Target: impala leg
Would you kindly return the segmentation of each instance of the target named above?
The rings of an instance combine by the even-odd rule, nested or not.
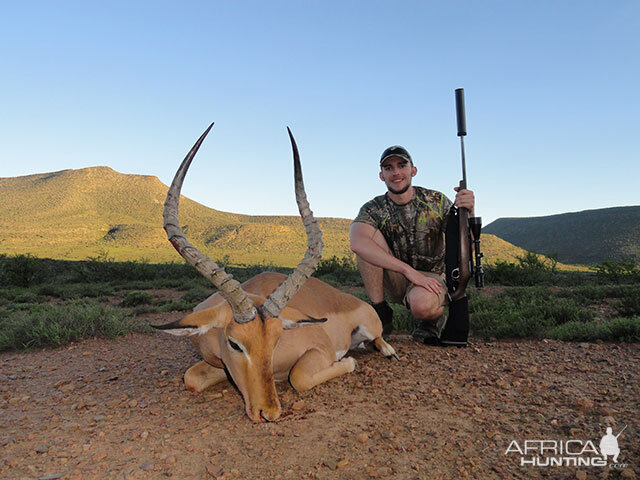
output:
[[[290,373],[289,379],[295,390],[300,392],[308,390],[321,383],[355,370],[357,363],[353,357],[346,357],[339,361],[332,362],[327,359],[327,355],[317,350],[310,350],[303,355],[295,364]]]
[[[228,379],[223,369],[217,368],[210,365],[204,361],[200,361],[200,362],[192,366],[185,372],[184,377],[185,388],[190,391],[195,393],[199,393],[212,386],[222,381]]]
[[[352,334],[351,343],[351,348],[363,341],[373,341],[376,348],[379,351],[387,358],[394,358],[399,361],[399,358],[394,348],[385,341],[382,337],[382,329],[379,321],[377,317],[372,322],[360,324]]]
[[[374,338],[374,345],[385,357],[389,358],[393,357],[397,360],[400,360],[394,348],[390,345],[381,337]]]

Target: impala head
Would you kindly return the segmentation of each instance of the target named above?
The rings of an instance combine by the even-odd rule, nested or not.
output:
[[[276,420],[281,415],[281,407],[276,393],[273,375],[273,353],[284,328],[293,328],[309,322],[325,321],[312,319],[294,309],[285,307],[288,302],[313,272],[320,258],[322,248],[321,233],[309,207],[304,189],[298,151],[292,134],[288,130],[293,150],[296,199],[308,239],[308,249],[303,259],[296,269],[267,299],[247,294],[237,282],[212,260],[203,254],[184,237],[178,219],[178,206],[181,187],[188,168],[198,149],[211,128],[213,123],[203,134],[185,158],[177,172],[167,195],[164,212],[164,226],[169,240],[183,258],[214,284],[226,301],[211,308],[193,313],[178,321],[158,327],[176,335],[201,335],[213,329],[217,339],[221,359],[243,397],[247,414],[253,421]]]

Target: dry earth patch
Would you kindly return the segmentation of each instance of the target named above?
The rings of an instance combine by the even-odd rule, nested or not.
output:
[[[344,478],[348,479],[495,478],[634,478],[640,473],[639,416],[640,406],[640,344],[578,343],[547,341],[487,342],[476,340],[465,350],[421,346],[400,335],[391,340],[402,361],[389,361],[370,351],[355,352],[360,367],[353,373],[321,385],[306,394],[297,394],[289,384],[277,384],[284,412],[279,422],[254,425],[244,413],[241,396],[226,382],[196,396],[183,390],[181,374],[199,358],[187,340],[158,334],[134,334],[113,340],[89,340],[60,349],[0,354],[0,478],[130,479],[165,478],[196,479],[224,478],[253,479]],[[522,467],[515,455],[504,455],[512,439],[588,439],[597,444],[609,425],[616,431],[628,427],[618,439],[624,468],[590,467]],[[156,324],[181,316],[176,313],[155,314]]]

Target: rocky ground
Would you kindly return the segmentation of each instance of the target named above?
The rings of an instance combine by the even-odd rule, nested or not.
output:
[[[148,478],[211,479],[292,479],[305,478],[386,479],[625,478],[640,476],[640,379],[640,344],[573,344],[550,341],[491,342],[475,341],[465,350],[421,346],[400,335],[391,340],[401,359],[393,362],[372,351],[355,352],[360,367],[354,372],[299,395],[289,384],[278,384],[284,415],[275,423],[253,424],[244,413],[241,396],[226,382],[196,396],[182,389],[182,373],[199,358],[187,340],[157,333],[132,335],[114,340],[90,340],[61,349],[0,354],[0,479],[144,479]],[[627,426],[618,439],[621,454],[616,466],[543,467],[521,466],[518,452],[505,453],[514,439],[523,447],[524,441],[536,439],[592,441],[596,448],[609,425],[616,433]]]

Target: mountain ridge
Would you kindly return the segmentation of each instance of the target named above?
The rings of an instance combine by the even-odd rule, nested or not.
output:
[[[640,263],[640,218],[640,206],[620,206],[600,209],[594,209],[544,216],[519,218],[515,217],[499,218],[483,228],[483,233],[494,234],[519,247],[541,254],[556,253],[560,262],[588,265],[600,263],[604,261],[618,261],[628,258]]]
[[[145,260],[153,262],[182,261],[167,240],[162,225],[162,211],[168,187],[153,175],[122,174],[105,165],[14,177],[0,177],[0,187],[5,201],[0,204],[0,254],[31,254],[41,257],[76,260],[100,256],[121,260]],[[299,216],[257,216],[217,211],[181,195],[180,218],[185,234],[193,244],[215,260],[224,259],[226,263],[269,264],[294,267],[305,254],[307,239]],[[323,257],[352,255],[347,241],[351,219],[324,217],[318,219],[325,245]],[[482,240],[487,264],[499,260],[513,261],[526,252],[492,235],[485,235]]]

